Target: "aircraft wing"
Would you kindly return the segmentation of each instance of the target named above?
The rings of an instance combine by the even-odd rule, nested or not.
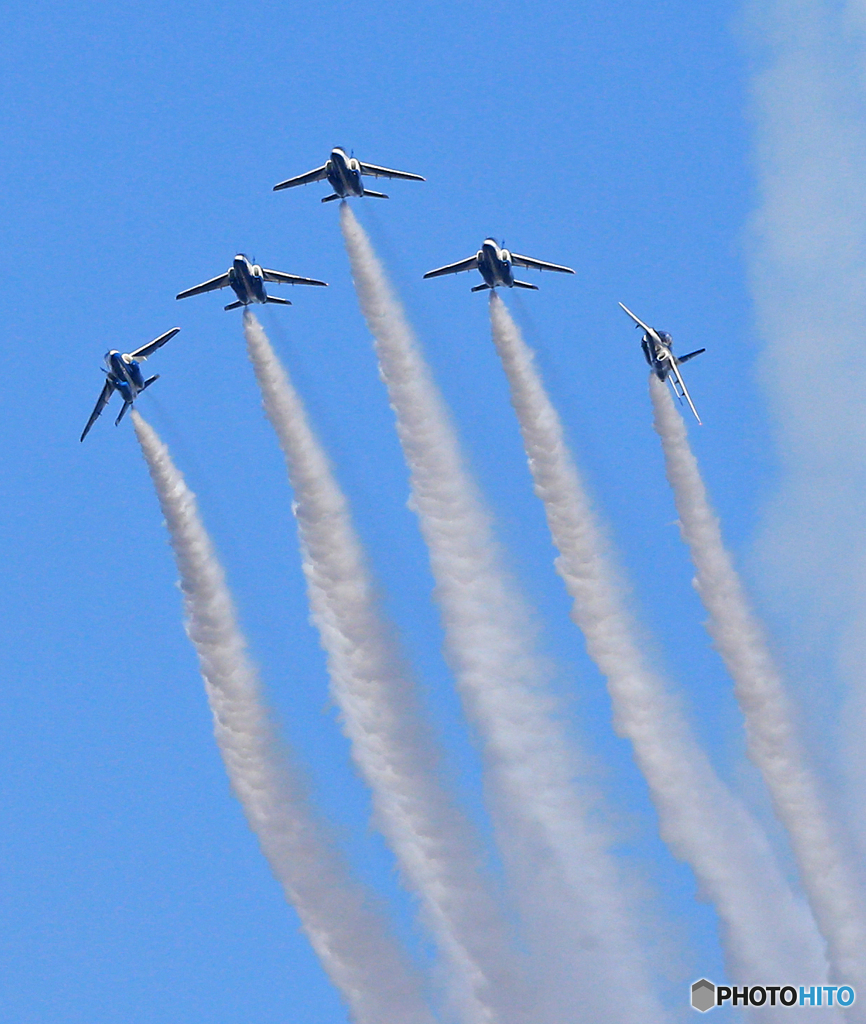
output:
[[[671,356],[670,361],[671,366],[670,373],[671,382],[678,397],[685,398],[700,426],[702,423],[693,402],[685,385],[675,358]]]
[[[642,321],[639,318],[620,302],[619,305],[635,323],[639,326],[658,343],[662,342],[655,330],[647,325]]]
[[[513,265],[542,271],[546,270],[574,274],[574,270],[565,266],[558,265],[524,256],[512,252],[511,256]]]
[[[175,298],[180,299],[229,286],[229,274],[226,272],[210,280],[179,293]]]
[[[302,277],[282,272],[262,268],[262,273],[265,281],[273,283],[314,285],[319,286],[327,286],[327,283],[319,280]]]
[[[134,351],[130,355],[133,359],[142,360],[146,359],[179,332],[180,328],[172,328],[154,340]]]
[[[300,185],[302,185],[326,179],[327,174],[326,170],[327,164],[301,175],[286,180],[273,186],[273,190],[280,190]]]
[[[95,406],[79,440],[83,441],[91,428],[101,413],[108,402],[114,390],[114,386],[110,380],[106,379],[99,397]]]
[[[477,254],[472,257],[431,271],[424,274],[424,279],[472,270],[478,268]]]
[[[425,181],[425,178],[416,174],[387,168],[371,164],[359,162],[360,169],[362,174],[372,176],[408,180]]]

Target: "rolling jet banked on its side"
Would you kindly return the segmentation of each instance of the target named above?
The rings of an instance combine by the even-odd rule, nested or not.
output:
[[[424,279],[478,269],[484,279],[483,284],[474,287],[470,290],[475,292],[502,286],[538,290],[536,285],[516,280],[513,275],[513,266],[573,274],[573,269],[513,253],[498,244],[493,238],[487,238],[475,255],[461,261],[430,271],[424,275]]]
[[[669,380],[675,394],[680,401],[686,400],[697,420],[701,424],[700,418],[683,380],[679,368],[681,364],[706,351],[704,347],[678,358],[673,353],[672,348],[673,342],[670,334],[650,328],[620,302],[619,305],[644,333],[641,344],[646,360],[659,380],[663,382]]]
[[[386,194],[365,189],[361,179],[362,175],[420,181],[426,181],[422,176],[362,162],[346,154],[342,148],[337,147],[332,150],[329,160],[323,166],[275,185],[274,190],[281,190],[327,179],[334,191],[332,195],[324,197],[321,201],[327,202],[352,196],[356,197],[367,196],[388,199]]]
[[[103,368],[106,379],[95,407],[80,437],[80,441],[84,440],[89,431],[115,391],[120,393],[124,403],[114,424],[119,424],[128,408],[132,406],[138,395],[158,379],[159,375],[143,378],[139,362],[145,360],[179,332],[179,328],[173,328],[162,335],[131,353],[121,353],[116,350],[109,351],[105,357],[107,369]]]
[[[237,300],[225,306],[226,311],[253,303],[270,303],[290,305],[290,301],[281,297],[269,296],[264,289],[264,282],[323,286],[327,286],[326,282],[297,276],[278,271],[264,269],[256,264],[251,264],[245,255],[238,253],[228,271],[210,280],[181,292],[175,297],[179,299],[230,286],[237,296]]]

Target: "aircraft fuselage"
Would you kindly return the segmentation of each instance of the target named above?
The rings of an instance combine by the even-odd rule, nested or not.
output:
[[[119,424],[127,411],[142,392],[158,379],[159,374],[144,379],[139,362],[145,360],[158,349],[178,333],[179,328],[173,328],[147,344],[136,349],[131,353],[122,353],[117,350],[111,350],[105,354],[105,379],[97,402],[79,440],[83,441],[116,390],[120,393],[123,403],[114,425]]]
[[[511,257],[511,253],[506,249],[499,246],[493,238],[487,238],[483,243],[477,254],[478,269],[487,285],[492,289],[498,286],[514,287],[514,281]]]
[[[326,176],[334,191],[341,199],[350,196],[361,197],[364,193],[364,187],[362,183],[360,165],[359,161],[349,156],[340,148],[334,148],[326,165]]]
[[[106,354],[105,359],[108,369],[107,377],[121,395],[126,403],[132,403],[144,387],[144,381],[138,361],[116,350],[113,350]]]
[[[667,378],[675,359],[672,350],[672,336],[664,331],[657,331],[659,342],[648,334],[644,334],[641,344],[646,360],[660,381],[664,382]]]
[[[678,358],[673,354],[673,343],[671,335],[651,327],[642,321],[620,301],[619,305],[635,324],[644,331],[640,344],[646,361],[659,381],[669,381],[677,398],[687,402],[699,424],[701,421],[681,374],[680,365],[703,353],[704,348],[693,351]]]
[[[261,267],[250,263],[244,255],[238,254],[234,259],[232,267],[228,270],[229,283],[240,302],[245,305],[252,303],[267,303],[267,295],[264,288],[264,281]]]

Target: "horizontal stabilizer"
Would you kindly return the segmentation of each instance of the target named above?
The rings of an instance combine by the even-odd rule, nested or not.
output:
[[[338,194],[334,193],[330,195],[325,197],[320,201],[324,203],[332,201],[342,198]]]
[[[266,302],[269,303],[289,305],[293,304],[290,301],[284,298],[280,297],[270,296],[270,295],[266,297]]]
[[[471,288],[471,292],[477,292],[482,290],[486,290],[491,288],[490,284],[485,283],[478,285]]]
[[[127,410],[132,404],[131,402],[124,402],[122,407],[115,422],[115,426],[119,425],[125,414]]]
[[[242,307],[247,304],[243,302],[238,300],[229,304],[224,307],[225,310],[230,310]]]
[[[387,199],[390,197],[388,195],[378,192],[364,189],[363,194],[365,196]]]
[[[516,287],[533,290],[538,290],[538,287],[535,285],[516,280],[514,280],[514,286]]]
[[[148,378],[144,383],[141,390],[143,391],[159,378],[159,373]]]
[[[702,353],[707,349],[703,348],[678,358],[677,361],[679,363],[683,363]]]

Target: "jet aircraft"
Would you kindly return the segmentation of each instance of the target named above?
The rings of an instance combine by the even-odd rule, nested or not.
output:
[[[124,403],[115,422],[117,426],[130,406],[131,407],[138,395],[158,379],[159,375],[143,378],[139,363],[144,361],[158,349],[178,333],[179,328],[173,328],[154,340],[131,353],[123,354],[116,350],[109,351],[105,356],[107,369],[103,368],[106,379],[95,407],[79,440],[83,441],[115,390],[120,393]]]
[[[680,401],[686,400],[700,425],[701,420],[685,385],[678,366],[704,352],[704,347],[678,358],[672,353],[672,336],[665,332],[655,330],[644,323],[620,302],[621,307],[634,322],[636,326],[642,328],[644,332],[641,344],[646,360],[660,381],[669,380],[675,394]]]
[[[264,269],[256,264],[251,264],[245,255],[238,253],[228,271],[210,280],[179,293],[175,298],[179,299],[230,286],[238,297],[236,301],[224,306],[226,311],[253,303],[272,303],[290,305],[290,301],[280,297],[269,296],[264,290],[264,282],[326,286],[326,282],[297,276],[278,271]]]
[[[513,276],[513,266],[573,274],[573,269],[513,253],[498,244],[493,238],[486,238],[476,254],[467,259],[430,271],[424,275],[424,279],[478,269],[485,282],[470,289],[475,292],[502,286],[538,290],[536,285],[516,280]]]
[[[337,147],[333,149],[326,164],[306,173],[279,183],[273,187],[275,191],[326,179],[334,190],[333,194],[324,197],[321,201],[327,202],[352,196],[356,197],[367,196],[387,199],[389,197],[382,193],[365,189],[361,179],[362,175],[420,181],[426,181],[422,176],[362,162],[346,154],[342,148]]]

